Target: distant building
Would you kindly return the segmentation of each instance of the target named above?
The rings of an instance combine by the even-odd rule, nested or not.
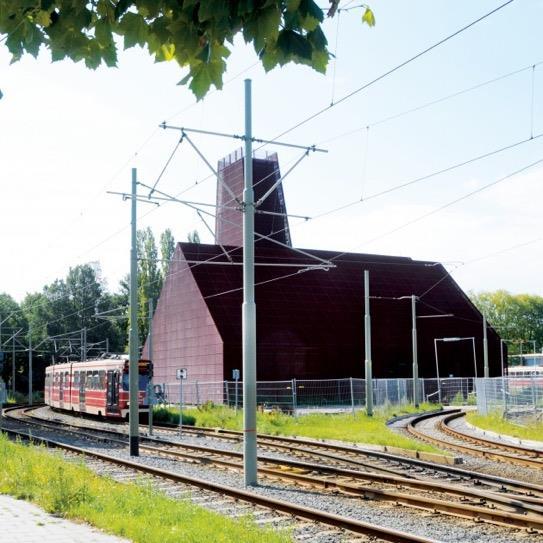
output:
[[[400,257],[304,249],[306,253],[336,265],[328,270],[306,268],[316,260],[292,250],[287,219],[280,214],[286,211],[281,185],[271,195],[264,210],[273,213],[256,215],[255,269],[257,320],[257,380],[264,380],[364,377],[364,303],[363,270],[370,271],[373,374],[375,378],[411,377],[412,368],[411,323],[411,299],[397,299],[415,294],[420,297],[416,311],[421,318],[417,319],[418,336],[419,376],[433,378],[436,374],[434,338],[475,337],[477,374],[483,376],[483,317],[441,264]],[[153,358],[157,382],[174,382],[176,368],[188,368],[191,381],[220,381],[231,378],[233,369],[242,369],[241,332],[242,279],[241,214],[229,192],[241,199],[243,163],[241,153],[219,163],[221,180],[216,199],[222,207],[217,216],[215,245],[178,243],[157,306],[153,322]],[[472,341],[438,342],[440,376],[473,376],[475,372]],[[254,159],[255,200],[260,199],[280,176],[277,157],[273,155],[264,159]],[[490,326],[488,332],[490,375],[500,375],[500,338]]]

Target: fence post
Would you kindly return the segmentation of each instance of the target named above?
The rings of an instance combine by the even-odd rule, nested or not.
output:
[[[297,405],[296,381],[294,377],[291,382],[292,392],[292,406],[293,416],[296,417]]]
[[[534,376],[531,376],[531,381],[532,399],[534,411],[534,415],[538,414],[537,413],[537,409],[536,392]]]
[[[351,403],[353,417],[355,414],[355,407],[354,394],[353,379],[354,378],[350,377],[350,385]]]
[[[426,401],[425,390],[425,379],[420,379],[420,381],[422,389],[422,401],[424,402]]]
[[[225,379],[224,384],[224,388],[226,404],[229,408],[230,403],[229,400],[229,394],[228,383]]]
[[[196,394],[196,403],[198,407],[200,405],[199,388],[199,384],[197,380],[195,384]]]

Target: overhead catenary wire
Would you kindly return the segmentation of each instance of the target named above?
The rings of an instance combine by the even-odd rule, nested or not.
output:
[[[322,108],[277,135],[274,139],[277,139],[291,132],[313,120],[334,107],[350,99],[354,96],[360,93],[418,59],[483,21],[513,3],[516,0],[507,0],[507,1],[469,23],[407,59],[373,79],[348,93],[332,104]]]

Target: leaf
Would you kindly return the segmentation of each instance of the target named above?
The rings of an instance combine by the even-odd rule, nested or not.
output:
[[[207,65],[202,63],[194,72],[192,75],[192,80],[189,87],[194,93],[198,100],[202,99],[208,91],[211,85],[211,78],[208,70]]]
[[[107,20],[103,19],[99,19],[95,25],[95,36],[98,42],[101,46],[106,47],[112,42],[112,37],[111,26]]]
[[[279,34],[277,44],[280,50],[286,55],[294,56],[294,58],[310,60],[312,57],[312,47],[308,40],[302,35],[291,30],[282,30]]]
[[[375,22],[375,17],[373,11],[368,7],[366,7],[366,8],[363,15],[362,16],[362,22],[366,23],[367,25],[371,27],[375,26],[376,20]]]
[[[175,44],[171,43],[169,44],[163,44],[159,49],[155,57],[157,61],[168,61],[172,60],[175,56]]]
[[[116,20],[120,19],[121,16],[125,13],[132,2],[129,0],[119,0],[116,6],[115,5],[114,15]]]
[[[311,66],[317,71],[323,74],[327,73],[326,72],[329,59],[329,53],[326,51],[314,51],[312,55],[312,59]]]
[[[127,12],[123,17],[119,25],[120,33],[124,35],[124,48],[127,49],[137,44],[143,46],[147,38],[148,30],[144,19],[141,15],[129,12]]]
[[[34,19],[36,23],[43,27],[48,27],[51,23],[51,19],[49,11],[39,10]]]

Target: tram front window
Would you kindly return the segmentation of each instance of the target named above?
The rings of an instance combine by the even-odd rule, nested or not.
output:
[[[148,386],[149,380],[149,375],[145,374],[139,374],[139,391],[146,391]],[[122,376],[122,388],[125,392],[129,390],[129,375],[126,371]]]

